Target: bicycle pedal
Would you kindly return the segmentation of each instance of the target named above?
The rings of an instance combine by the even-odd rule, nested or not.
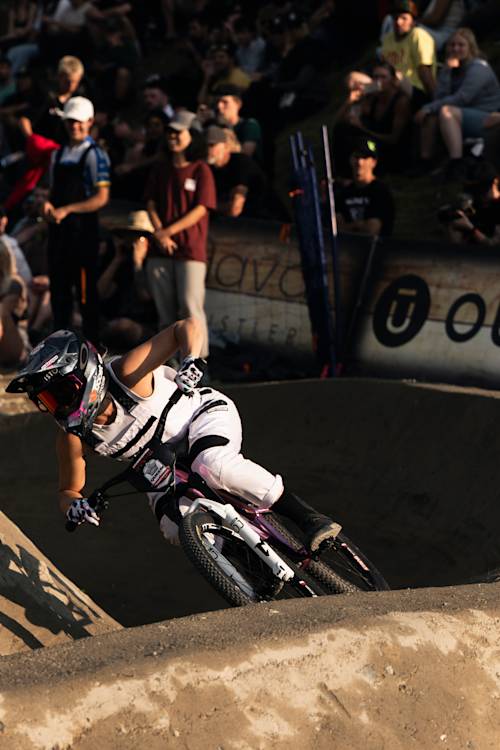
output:
[[[321,554],[330,549],[336,546],[336,539],[334,538],[329,538],[320,544],[320,546],[317,552],[317,558],[318,560],[321,555]]]

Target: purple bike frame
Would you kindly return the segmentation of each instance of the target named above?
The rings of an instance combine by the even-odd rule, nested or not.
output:
[[[298,556],[306,560],[310,559],[310,554],[306,548],[302,546],[298,549],[290,544],[289,540],[284,536],[267,521],[266,516],[272,512],[268,509],[260,509],[251,505],[240,498],[230,493],[223,490],[219,490],[215,491],[210,488],[222,503],[226,503],[232,505],[251,525],[257,532],[264,541],[275,540],[280,546],[284,547],[293,552],[293,556]],[[193,500],[204,498],[203,492],[195,488],[190,487],[185,496]],[[181,482],[189,484],[188,480],[189,474],[182,469],[176,467],[175,471],[177,480]]]

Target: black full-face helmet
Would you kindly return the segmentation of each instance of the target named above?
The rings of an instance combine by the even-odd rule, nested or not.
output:
[[[25,392],[40,410],[50,412],[62,428],[67,432],[83,437],[90,429],[106,394],[108,382],[108,375],[101,356],[91,343],[73,332],[65,330],[59,330],[46,338],[32,350],[24,367],[8,385],[6,391],[12,393]]]

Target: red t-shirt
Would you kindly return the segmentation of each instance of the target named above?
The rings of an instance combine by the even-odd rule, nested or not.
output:
[[[146,188],[145,199],[154,201],[164,228],[183,216],[198,205],[205,206],[208,210],[206,215],[193,226],[173,236],[178,247],[173,257],[177,260],[188,260],[207,261],[207,240],[209,221],[209,210],[216,209],[216,189],[211,169],[205,162],[196,161],[184,167],[178,168],[162,161],[152,169]]]

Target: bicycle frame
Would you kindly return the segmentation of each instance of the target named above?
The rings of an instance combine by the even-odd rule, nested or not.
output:
[[[295,575],[293,570],[267,542],[272,539],[279,547],[283,547],[294,556],[306,561],[310,556],[304,546],[298,550],[277,530],[264,519],[270,510],[250,506],[239,498],[223,490],[215,491],[206,486],[207,494],[211,494],[212,498],[206,497],[203,489],[195,486],[190,481],[192,475],[183,468],[175,467],[176,485],[186,485],[186,497],[192,501],[186,513],[192,513],[201,508],[213,513],[228,525],[238,537],[248,545],[263,561],[278,579],[284,581],[291,580]],[[129,468],[106,482],[89,496],[89,503],[98,513],[107,508],[108,502],[113,497],[106,494],[107,490],[120,483],[129,482]],[[67,523],[66,529],[72,530]]]
[[[275,576],[281,580],[291,580],[294,576],[294,572],[281,558],[262,538],[259,532],[246,520],[239,514],[231,504],[224,504],[203,498],[199,498],[193,502],[187,512],[192,513],[201,507],[214,513],[229,525],[236,533],[237,537],[246,543],[264,562],[272,571]]]
[[[262,539],[266,540],[273,539],[281,546],[283,546],[295,556],[305,559],[310,559],[310,554],[304,546],[299,549],[292,547],[287,539],[281,533],[265,520],[270,511],[269,509],[260,509],[247,503],[236,496],[224,490],[219,490],[215,491],[210,488],[210,493],[216,498],[216,502],[224,504],[228,504],[245,517],[253,527],[255,527]],[[176,480],[189,485],[189,473],[185,470],[176,468]],[[200,489],[190,487],[190,491],[193,501],[205,497]]]

